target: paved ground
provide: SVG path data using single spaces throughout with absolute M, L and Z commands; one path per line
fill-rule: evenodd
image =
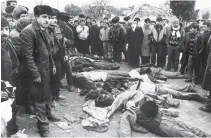
M 54 124 L 50 122 L 50 128 L 51 136 L 54 137 L 118 137 L 118 133 L 119 121 L 121 115 L 120 111 L 114 114 L 111 119 L 109 127 L 109 130 L 105 133 L 97 133 L 92 131 L 88 131 L 81 126 L 80 122 L 80 118 L 84 118 L 84 114 L 82 110 L 82 107 L 85 101 L 83 96 L 81 98 L 77 92 L 70 92 L 64 89 L 61 92 L 62 95 L 66 96 L 66 100 L 57 102 L 58 105 L 54 111 L 58 116 L 62 118 L 62 121 L 67 121 L 64 119 L 64 115 L 69 114 L 79 119 L 76 123 L 70 125 L 70 129 L 66 130 L 63 130 Z M 199 128 L 211 134 L 211 114 L 204 112 L 200 111 L 198 108 L 203 105 L 203 104 L 192 101 L 190 101 L 182 100 L 180 105 L 179 108 L 175 109 L 171 109 L 179 111 L 180 115 L 177 119 L 178 119 L 185 122 L 186 123 Z M 21 129 L 26 128 L 25 133 L 31 137 L 39 137 L 36 126 L 36 119 L 34 118 L 29 118 L 29 115 L 23 114 L 19 114 L 18 117 L 17 121 L 20 128 Z M 155 137 L 156 135 L 151 133 L 143 134 L 134 132 L 133 131 L 132 136 L 137 137 Z M 167 83 L 171 83 L 184 84 L 184 80 L 178 79 L 180 80 L 168 80 Z M 129 69 L 124 65 L 123 64 L 120 70 L 123 71 L 129 71 Z M 200 88 L 200 86 L 197 86 L 200 90 L 201 95 L 202 94 L 207 94 L 201 89 Z

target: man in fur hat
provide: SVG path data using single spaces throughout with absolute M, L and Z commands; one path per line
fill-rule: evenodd
M 5 12 L 11 14 L 14 12 L 12 11 L 16 8 L 13 6 L 8 6 L 5 8 Z
M 11 6 L 16 7 L 17 5 L 17 0 L 7 0 L 6 3 L 7 6 Z
M 12 14 L 15 20 L 17 20 L 21 19 L 25 17 L 27 17 L 28 13 L 28 8 L 24 6 L 19 5 L 14 9 Z
M 112 23 L 113 25 L 110 30 L 109 34 L 109 38 L 113 47 L 113 58 L 114 62 L 116 62 L 120 63 L 122 60 L 122 58 L 121 53 L 123 52 L 125 41 L 125 34 L 126 34 L 124 29 L 119 23 L 120 18 L 119 17 L 115 17 L 112 19 Z
M 54 65 L 51 53 L 50 46 L 49 37 L 47 34 L 47 29 L 49 26 L 49 19 L 52 14 L 52 10 L 50 6 L 44 5 L 37 5 L 34 9 L 35 21 L 34 21 L 28 26 L 22 30 L 20 34 L 21 44 L 21 53 L 26 63 L 27 67 L 27 68 L 30 72 L 30 75 L 31 79 L 29 79 L 30 84 L 31 88 L 30 92 L 32 97 L 34 101 L 34 107 L 36 116 L 38 121 L 37 124 L 38 130 L 40 134 L 41 137 L 48 137 L 49 135 L 49 120 L 52 121 L 61 121 L 52 114 L 51 109 L 51 93 L 50 74 L 50 70 L 54 70 L 54 74 L 55 72 L 55 65 Z M 49 65 L 53 65 L 53 67 L 51 66 Z

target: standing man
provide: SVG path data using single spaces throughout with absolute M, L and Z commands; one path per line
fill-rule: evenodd
M 157 62 L 157 66 L 159 67 L 163 67 L 163 57 L 164 51 L 166 40 L 166 29 L 163 27 L 162 22 L 162 17 L 159 17 L 156 19 L 157 23 L 153 28 L 152 26 L 152 30 L 151 45 L 151 61 L 155 66 L 156 64 L 156 60 Z M 156 58 L 156 54 L 157 56 L 157 61 Z
M 27 17 L 28 13 L 28 8 L 24 6 L 18 5 L 18 7 L 17 5 L 15 9 L 14 9 L 12 14 L 15 20 L 19 20 L 25 17 Z
M 168 49 L 168 58 L 167 69 L 165 70 L 170 70 L 171 68 L 171 66 L 172 64 L 175 72 L 178 70 L 179 62 L 180 49 L 182 48 L 184 40 L 185 35 L 185 31 L 184 30 L 179 24 L 179 19 L 175 19 L 175 21 L 174 19 L 171 26 L 167 28 L 167 37 L 166 42 Z
M 6 3 L 7 6 L 11 6 L 16 7 L 17 5 L 17 0 L 7 0 Z
M 151 27 L 150 29 L 150 24 L 151 20 L 148 18 L 147 17 L 144 21 L 145 25 L 144 23 L 143 31 L 144 37 L 143 39 L 142 50 L 141 49 L 142 55 L 141 53 L 142 64 L 150 63 L 150 43 L 149 36 L 152 32 Z
M 113 25 L 110 30 L 109 37 L 110 40 L 113 47 L 113 58 L 114 62 L 120 63 L 122 61 L 122 57 L 121 53 L 122 54 L 125 42 L 125 33 L 124 29 L 119 23 L 120 18 L 119 17 L 115 17 L 112 19 L 112 23 Z
M 144 36 L 143 31 L 141 27 L 138 27 L 138 24 L 140 20 L 139 18 L 135 18 L 132 24 L 131 28 L 128 29 L 126 35 L 126 40 L 128 44 L 128 53 L 129 65 L 130 65 L 134 68 L 138 68 L 140 64 L 140 57 L 139 57 L 141 54 L 143 38 Z
M 98 45 L 99 39 L 98 35 L 99 37 L 99 31 L 100 29 L 96 22 L 96 20 L 92 19 L 91 25 L 92 24 L 89 28 L 89 38 L 91 46 L 91 54 L 100 56 L 100 47 Z
M 53 62 L 52 57 L 50 53 L 50 46 L 46 28 L 48 28 L 49 24 L 49 18 L 52 13 L 52 8 L 46 5 L 37 5 L 34 9 L 35 20 L 20 33 L 20 37 L 22 45 L 21 46 L 21 53 L 23 56 L 25 60 L 27 67 L 29 70 L 31 79 L 29 80 L 31 89 L 30 91 L 34 102 L 35 113 L 38 121 L 37 124 L 38 130 L 40 134 L 41 137 L 48 137 L 49 135 L 49 124 L 48 120 L 53 121 L 60 121 L 60 119 L 59 119 L 54 116 L 53 115 L 51 111 L 51 96 L 50 73 L 50 69 L 51 71 L 50 65 Z
M 210 112 L 211 114 L 211 82 L 210 84 L 211 78 L 211 34 L 207 42 L 207 47 L 208 45 L 207 49 L 208 53 L 208 57 L 207 64 L 204 77 L 202 85 L 202 88 L 209 91 L 208 99 L 207 102 L 206 106 L 198 108 L 203 111 Z
M 110 32 L 109 24 L 108 22 L 104 22 L 104 27 L 100 30 L 99 37 L 102 42 L 103 46 L 104 59 L 111 59 L 112 51 L 112 50 L 109 40 L 109 30 Z
M 85 20 L 80 20 L 80 26 L 79 24 L 76 28 L 76 30 L 78 34 L 79 39 L 78 41 L 78 45 L 77 43 L 78 47 L 78 52 L 82 53 L 83 54 L 87 54 L 91 53 L 89 51 L 89 39 L 88 41 L 89 33 L 89 29 L 85 24 Z

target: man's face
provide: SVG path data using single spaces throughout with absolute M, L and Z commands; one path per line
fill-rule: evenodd
M 191 29 L 190 27 L 190 32 L 193 33 L 197 32 L 197 29 L 195 29 L 192 27 Z
M 151 26 L 154 26 L 156 24 L 153 22 L 152 21 Z
M 180 27 L 179 26 L 179 22 L 173 22 L 172 24 L 174 28 Z
M 8 37 L 9 35 L 9 26 L 5 26 L 7 27 L 1 27 L 1 37 L 4 38 Z
M 56 26 L 58 22 L 57 18 L 55 17 L 57 16 L 52 16 L 49 21 L 49 25 L 54 26 Z
M 157 24 L 161 25 L 162 23 L 162 21 L 157 21 Z
M 16 7 L 17 6 L 17 2 L 10 2 L 10 6 Z
M 9 24 L 13 24 L 13 19 L 9 17 L 10 18 L 6 18 L 9 23 Z
M 94 21 L 92 21 L 92 25 L 96 25 L 96 22 Z
M 201 28 L 202 31 L 209 31 L 209 30 L 207 26 L 208 25 L 202 25 Z
M 38 18 L 37 16 L 37 20 L 40 26 L 44 28 L 47 28 L 49 25 L 49 15 L 45 14 L 40 15 Z
M 69 22 L 70 24 L 74 24 L 74 23 L 73 19 L 70 19 Z
M 167 24 L 167 20 L 163 20 L 163 25 L 166 25 Z
M 81 21 L 83 22 L 80 22 L 81 26 L 85 26 L 85 21 Z
M 137 26 L 138 25 L 138 21 L 133 21 L 132 26 L 133 27 Z
M 91 19 L 89 18 L 86 19 L 87 22 L 91 22 Z
M 149 27 L 150 26 L 150 22 L 146 22 L 144 25 L 146 26 L 144 27 Z
M 75 22 L 74 25 L 77 26 L 79 25 L 79 22 Z
M 104 22 L 103 25 L 104 28 L 107 28 L 108 26 L 106 22 Z
M 20 17 L 20 19 L 27 17 L 28 14 L 21 14 Z
M 85 20 L 85 18 L 79 18 L 79 20 Z

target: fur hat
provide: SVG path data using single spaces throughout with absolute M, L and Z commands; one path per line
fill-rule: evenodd
M 79 18 L 85 18 L 85 15 L 83 14 L 79 14 Z
M 7 20 L 4 16 L 1 16 L 1 25 L 2 27 L 6 27 L 9 26 L 9 22 Z
M 52 12 L 52 16 L 57 16 L 57 15 L 59 12 L 59 10 L 54 8 L 52 8 L 53 14 Z
M 87 21 L 87 19 L 91 19 L 91 17 L 87 16 L 86 19 Z
M 12 13 L 15 8 L 14 6 L 8 6 L 5 8 L 5 12 L 8 13 Z
M 112 23 L 118 23 L 120 19 L 119 17 L 115 17 L 112 19 Z
M 34 7 L 34 14 L 35 16 L 39 16 L 43 14 L 52 15 L 53 12 L 51 7 L 47 5 L 38 5 Z
M 6 3 L 7 7 L 8 6 L 10 2 L 16 2 L 17 4 L 17 0 L 7 0 Z
M 3 16 L 6 18 L 13 18 L 12 14 L 7 13 L 3 13 Z
M 130 20 L 130 16 L 126 16 L 125 18 L 124 16 L 124 21 L 126 21 Z
M 140 22 L 140 18 L 137 17 L 133 20 L 139 22 Z
M 64 12 L 59 12 L 57 15 L 57 19 L 65 22 L 68 22 L 70 18 L 68 14 Z
M 156 18 L 157 23 L 158 22 L 161 22 L 163 20 L 162 17 L 161 18 L 160 16 Z
M 32 23 L 32 21 L 33 19 L 26 17 L 21 19 L 20 19 L 17 24 L 16 26 L 16 30 L 19 32 L 21 32 L 21 30 L 22 30 L 27 26 Z
M 13 14 L 14 19 L 17 19 L 15 20 L 19 19 L 21 14 L 28 14 L 28 8 L 24 6 L 18 5 L 13 11 L 12 16 Z

